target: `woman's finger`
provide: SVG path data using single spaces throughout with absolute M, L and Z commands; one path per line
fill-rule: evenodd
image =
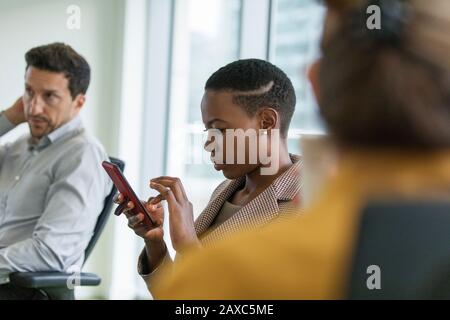
M 164 200 L 161 194 L 159 194 L 155 197 L 150 197 L 147 202 L 148 203 L 152 205 L 157 205 L 158 207 L 162 207 L 162 205 L 161 201 L 163 201 Z
M 118 216 L 121 214 L 126 212 L 127 210 L 127 205 L 126 203 L 122 203 L 115 209 L 114 213 L 117 217 Z
M 139 214 L 132 216 L 128 218 L 128 226 L 133 229 L 137 227 L 139 224 L 143 222 L 144 218 L 144 217 L 142 213 L 139 213 Z
M 154 212 L 159 210 L 163 208 L 162 203 L 160 202 L 156 204 L 152 204 L 150 199 L 150 201 L 146 203 L 144 203 L 144 205 L 148 211 L 150 211 Z
M 168 179 L 172 179 L 172 180 L 179 189 L 180 189 L 181 193 L 186 200 L 188 199 L 183 185 L 181 181 L 178 177 L 170 177 L 164 176 L 164 178 Z
M 124 200 L 124 198 L 123 194 L 119 193 L 114 197 L 113 201 L 117 204 L 121 204 Z
M 158 191 L 163 199 L 167 200 L 167 201 L 169 205 L 173 205 L 177 204 L 177 201 L 171 189 L 163 185 L 156 182 L 151 182 L 149 187 L 157 191 Z
M 135 207 L 133 202 L 132 201 L 128 201 L 130 202 L 127 202 L 127 206 L 126 207 L 123 211 L 124 214 L 128 217 L 134 215 L 132 212 L 132 209 L 136 208 Z
M 145 206 L 147 210 L 154 222 L 155 222 L 156 226 L 160 226 L 163 224 L 164 218 L 164 211 L 162 205 L 160 206 L 152 205 L 148 203 L 146 203 Z
M 187 198 L 180 180 L 178 178 L 166 177 L 160 177 L 158 178 L 153 179 L 149 182 L 151 183 L 153 182 L 158 183 L 166 187 L 171 189 L 176 199 L 179 203 L 187 199 Z

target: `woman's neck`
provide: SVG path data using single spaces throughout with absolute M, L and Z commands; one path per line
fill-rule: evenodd
M 246 180 L 244 188 L 241 190 L 243 194 L 251 194 L 267 188 L 273 181 L 290 167 L 293 163 L 290 157 L 287 147 L 287 141 L 280 146 L 279 152 L 279 156 L 277 160 L 278 164 L 276 173 L 268 175 L 266 174 L 261 174 L 261 166 L 260 166 L 251 172 L 246 175 Z M 269 163 L 270 167 L 277 164 Z

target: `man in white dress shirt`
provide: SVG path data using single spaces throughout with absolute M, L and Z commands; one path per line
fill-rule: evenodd
M 31 132 L 10 144 L 0 146 L 0 299 L 28 299 L 41 298 L 38 290 L 16 288 L 9 284 L 8 276 L 11 272 L 44 271 L 66 271 L 74 266 L 80 267 L 84 259 L 84 251 L 92 235 L 99 214 L 103 207 L 105 198 L 113 186 L 101 167 L 101 163 L 107 156 L 102 146 L 84 130 L 79 113 L 85 102 L 85 96 L 90 80 L 90 68 L 86 60 L 69 46 L 60 42 L 31 49 L 26 55 L 25 93 L 15 104 L 0 114 L 0 137 L 21 123 L 27 122 Z

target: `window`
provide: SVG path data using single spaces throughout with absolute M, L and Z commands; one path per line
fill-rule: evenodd
M 323 131 L 323 127 L 319 117 L 318 111 L 312 91 L 305 75 L 307 70 L 308 65 L 312 63 L 319 53 L 319 40 L 321 35 L 324 13 L 324 7 L 314 0 L 275 0 L 273 4 L 270 41 L 269 48 L 269 57 L 272 62 L 286 72 L 292 81 L 296 92 L 297 99 L 296 110 L 291 123 L 289 137 L 289 148 L 291 152 L 298 152 L 298 136 L 302 133 L 315 133 Z
M 223 179 L 222 175 L 216 172 L 210 163 L 203 148 L 204 135 L 200 109 L 205 83 L 211 74 L 222 66 L 239 58 L 240 44 L 240 30 L 241 0 L 177 0 L 175 4 L 175 13 L 172 64 L 170 96 L 169 123 L 169 137 L 167 149 L 167 174 L 180 177 L 188 193 L 188 197 L 194 206 L 194 212 L 197 216 L 206 205 L 213 190 Z

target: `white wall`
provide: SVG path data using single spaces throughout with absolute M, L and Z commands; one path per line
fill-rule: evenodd
M 120 88 L 121 82 L 123 35 L 123 14 L 125 0 L 0 0 L 0 110 L 5 108 L 15 101 L 23 92 L 23 79 L 25 68 L 24 53 L 32 47 L 57 41 L 67 43 L 84 56 L 90 64 L 92 69 L 92 81 L 87 96 L 87 102 L 82 112 L 82 117 L 86 126 L 103 143 L 109 155 L 117 155 L 119 130 L 113 129 L 119 126 L 119 112 L 121 100 Z M 103 279 L 102 286 L 90 290 L 88 294 L 101 297 L 105 295 L 110 285 L 109 277 L 112 260 L 111 256 L 112 246 L 108 245 L 113 239 L 112 218 L 94 252 L 85 267 L 85 271 L 97 272 Z M 69 16 L 66 12 L 69 5 L 78 5 L 81 10 L 81 30 L 70 30 L 65 26 Z M 18 131 L 27 131 L 26 126 L 22 126 Z M 14 138 L 17 134 L 16 130 L 10 137 Z
M 24 55 L 26 51 L 32 47 L 57 41 L 68 43 L 88 60 L 92 69 L 92 81 L 89 89 L 87 102 L 82 114 L 86 126 L 102 141 L 109 152 L 116 152 L 117 133 L 111 131 L 111 125 L 118 123 L 117 118 L 120 101 L 120 81 L 123 23 L 123 0 L 79 0 L 75 1 L 57 0 L 0 0 L 0 41 L 1 45 L 0 66 L 0 105 L 2 109 L 10 104 L 23 93 L 23 79 L 25 67 Z M 81 10 L 81 30 L 69 30 L 66 26 L 66 22 L 69 16 L 66 12 L 68 5 L 78 5 Z

